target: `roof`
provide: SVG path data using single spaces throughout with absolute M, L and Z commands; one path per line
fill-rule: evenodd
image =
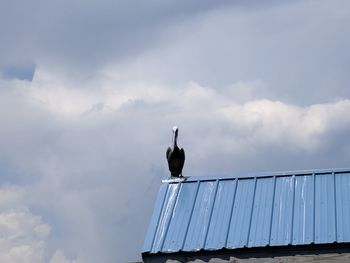
M 272 246 L 300 245 L 350 242 L 350 169 L 331 169 L 327 170 L 300 171 L 267 173 L 258 176 L 221 178 L 217 177 L 192 177 L 181 180 L 168 180 L 163 182 L 158 195 L 146 238 L 144 243 L 143 254 L 182 252 L 205 250 L 233 249 Z

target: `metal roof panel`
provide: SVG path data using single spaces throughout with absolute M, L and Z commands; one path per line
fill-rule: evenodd
M 212 213 L 205 244 L 204 249 L 211 250 L 219 248 L 224 248 L 226 245 L 226 241 L 229 227 L 229 223 L 231 220 L 232 208 L 236 190 L 237 180 L 224 180 L 218 182 L 218 187 Z
M 350 169 L 329 169 L 323 170 L 265 173 L 261 176 L 249 177 L 195 177 L 164 181 L 159 193 L 143 248 L 143 253 L 170 253 L 180 251 L 217 250 L 224 248 L 230 249 L 250 247 L 318 244 L 340 242 L 350 242 Z
M 226 246 L 228 248 L 235 248 L 247 246 L 252 210 L 254 195 L 255 191 L 256 179 L 252 180 L 248 179 L 239 179 L 238 182 L 231 219 Z
M 202 182 L 200 183 L 198 192 L 192 215 L 183 249 L 185 251 L 189 251 L 198 250 L 203 248 L 208 228 L 215 194 L 216 194 L 217 181 L 212 181 L 208 182 Z
M 168 231 L 168 226 L 171 218 L 173 214 L 173 207 L 174 207 L 177 196 L 178 189 L 180 188 L 180 184 L 169 184 L 167 194 L 165 198 L 164 205 L 162 206 L 162 210 L 158 221 L 158 225 L 156 229 L 154 238 L 153 240 L 152 253 L 156 253 L 162 251 L 163 243 Z
M 336 241 L 335 209 L 334 180 L 334 174 L 324 174 L 315 177 L 315 239 L 315 243 L 331 243 Z
M 270 245 L 286 245 L 291 244 L 292 217 L 293 202 L 294 176 L 286 176 L 284 177 L 278 177 L 276 180 L 276 184 L 274 200 L 271 234 L 270 241 Z
M 249 237 L 248 247 L 252 247 L 265 246 L 269 244 L 269 239 L 271 224 L 271 216 L 273 203 L 274 183 L 275 177 L 265 178 L 257 179 L 257 182 L 255 195 L 253 211 L 250 230 Z
M 159 225 L 160 214 L 161 214 L 163 207 L 168 188 L 168 185 L 164 184 L 160 186 L 160 188 L 156 201 L 154 209 L 150 223 L 144 244 L 143 251 L 152 251 L 152 248 L 155 237 L 155 234 Z
M 187 233 L 188 226 L 191 218 L 199 186 L 199 182 L 192 182 L 188 183 L 184 183 L 180 185 L 180 188 L 173 211 L 165 240 L 161 251 L 168 252 L 174 252 L 178 251 L 182 249 L 184 240 Z
M 345 242 L 350 240 L 350 222 L 349 224 L 350 216 L 350 174 L 336 174 L 335 179 L 336 199 L 336 213 L 337 219 L 336 223 L 337 227 L 337 242 Z
M 314 241 L 313 238 L 313 202 L 314 186 L 313 182 L 314 178 L 312 175 L 306 175 L 302 176 L 295 176 L 295 196 L 294 200 L 293 231 L 293 237 L 292 244 L 298 245 L 301 244 L 310 244 Z

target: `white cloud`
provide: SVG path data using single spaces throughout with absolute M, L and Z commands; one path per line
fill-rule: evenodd
M 232 105 L 223 109 L 223 113 L 231 123 L 232 129 L 242 129 L 245 136 L 250 137 L 251 143 L 256 144 L 262 143 L 275 144 L 288 146 L 290 150 L 305 150 L 316 151 L 321 147 L 325 146 L 324 136 L 329 135 L 335 129 L 350 129 L 350 118 L 344 113 L 350 111 L 350 100 L 345 99 L 332 103 L 311 105 L 303 107 L 287 104 L 279 101 L 261 100 L 252 101 L 241 105 Z
M 50 257 L 52 262 L 69 262 L 74 263 L 79 262 L 66 258 L 62 250 L 50 244 L 52 226 L 44 222 L 41 216 L 35 215 L 29 209 L 33 189 L 23 186 L 2 186 L 0 189 L 0 194 L 2 202 L 0 204 L 0 261 L 13 263 L 20 262 L 25 262 L 46 263 Z M 52 256 L 50 251 L 55 251 Z
M 49 263 L 76 263 L 79 262 L 75 260 L 71 260 L 65 257 L 64 253 L 60 250 L 56 251 L 55 253 L 52 257 Z
M 17 208 L 13 203 L 14 208 L 9 210 L 1 208 L 0 217 L 0 262 L 22 263 L 24 262 L 33 263 L 42 263 L 46 262 L 45 258 L 48 256 L 46 249 L 47 245 L 46 243 L 52 228 L 47 224 L 42 222 L 41 217 L 34 215 L 20 203 L 24 200 L 18 200 Z M 53 255 L 51 262 L 77 262 L 65 259 L 63 252 L 59 250 Z M 5 191 L 7 193 L 14 190 L 0 189 L 1 196 Z

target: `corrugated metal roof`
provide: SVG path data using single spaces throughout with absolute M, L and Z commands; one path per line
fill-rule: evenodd
M 162 184 L 156 203 L 144 245 L 143 253 L 166 253 L 182 251 L 217 250 L 224 248 L 229 249 L 270 246 L 299 245 L 350 242 L 350 169 L 335 169 L 331 170 L 297 171 L 266 174 L 262 176 L 224 178 L 204 177 L 206 178 L 194 177 L 176 181 L 168 180 Z

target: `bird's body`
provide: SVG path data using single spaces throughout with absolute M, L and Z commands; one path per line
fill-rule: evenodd
M 166 155 L 168 162 L 169 169 L 172 177 L 181 177 L 182 175 L 182 170 L 184 165 L 185 159 L 185 153 L 183 149 L 181 147 L 181 149 L 177 146 L 177 142 L 178 128 L 174 126 L 173 130 L 174 134 L 173 139 L 173 143 L 172 147 L 168 147 L 167 152 L 166 150 Z

